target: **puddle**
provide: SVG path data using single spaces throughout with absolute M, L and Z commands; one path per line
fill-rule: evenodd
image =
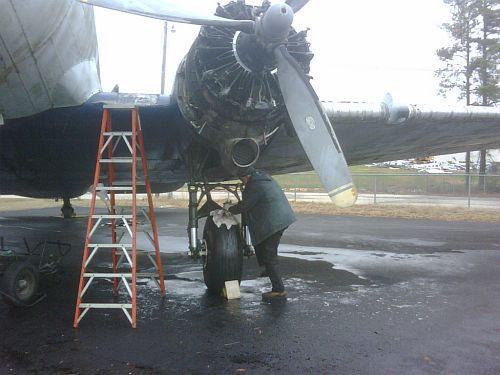
M 369 275 L 380 276 L 389 276 L 394 273 L 408 272 L 419 273 L 426 275 L 430 273 L 449 274 L 455 274 L 464 272 L 470 269 L 473 265 L 467 259 L 471 256 L 468 252 L 459 253 L 453 252 L 426 254 L 402 254 L 381 250 L 373 251 L 339 248 L 316 247 L 282 244 L 279 249 L 279 253 L 281 256 L 306 260 L 311 261 L 324 261 L 330 263 L 333 268 L 350 272 L 361 278 L 367 279 Z

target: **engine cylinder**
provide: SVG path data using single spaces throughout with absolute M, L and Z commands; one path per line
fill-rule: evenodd
M 227 28 L 204 26 L 177 72 L 175 87 L 175 95 L 182 113 L 197 134 L 205 139 L 211 147 L 217 150 L 227 170 L 230 164 L 237 167 L 255 162 L 259 154 L 279 127 L 287 121 L 287 115 L 277 78 L 274 56 L 269 46 L 259 40 L 257 35 L 244 33 Z M 307 31 L 297 33 L 291 26 L 286 39 L 288 50 L 307 74 L 312 57 L 306 37 Z M 249 6 L 242 1 L 232 2 L 227 5 L 218 7 L 216 14 L 222 17 L 236 19 L 258 19 L 270 8 L 267 1 L 260 7 Z M 236 139 L 246 139 L 237 143 L 232 149 L 232 153 L 228 153 L 226 141 Z

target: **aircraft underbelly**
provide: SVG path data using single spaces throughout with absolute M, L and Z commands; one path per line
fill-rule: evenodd
M 24 117 L 49 109 L 83 104 L 90 96 L 100 90 L 100 84 L 98 68 L 97 40 L 95 32 L 93 9 L 76 1 L 66 0 L 35 0 L 33 1 L 3 1 L 0 16 L 0 113 L 5 119 Z
M 94 173 L 102 114 L 102 105 L 97 98 L 97 103 L 91 100 L 82 106 L 49 110 L 29 117 L 7 121 L 5 125 L 0 126 L 0 194 L 12 194 L 42 198 L 63 197 L 74 197 L 83 194 L 92 184 Z M 181 151 L 184 137 L 182 130 L 187 126 L 179 126 L 178 121 L 182 121 L 175 105 L 169 106 L 148 106 L 140 110 L 141 121 L 148 160 L 148 166 L 153 192 L 173 191 L 180 187 L 187 179 Z M 113 129 L 123 131 L 130 128 L 130 114 L 119 112 L 113 115 Z M 130 166 L 117 165 L 115 171 L 115 180 L 130 180 Z M 116 153 L 128 151 L 123 143 L 117 148 Z M 103 175 L 107 174 L 107 168 L 104 168 Z

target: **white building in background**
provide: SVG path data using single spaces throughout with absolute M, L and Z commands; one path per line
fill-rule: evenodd
M 453 172 L 464 171 L 466 167 L 466 152 L 462 153 L 458 153 L 434 156 L 435 157 L 429 157 L 427 162 L 417 162 L 413 159 L 386 161 L 388 162 L 370 164 L 370 166 L 388 167 L 394 169 L 413 169 L 420 172 L 433 173 L 449 173 Z M 500 173 L 498 170 L 500 162 L 500 150 L 488 150 L 488 154 L 486 162 L 487 173 Z M 476 171 L 479 167 L 480 159 L 480 151 L 471 152 L 471 168 Z M 492 170 L 492 166 L 497 168 Z
M 440 162 L 455 161 L 459 163 L 465 163 L 466 153 L 454 153 L 456 154 L 451 154 L 435 156 L 434 160 Z M 488 150 L 487 162 L 500 162 L 500 150 Z M 475 151 L 471 153 L 471 163 L 474 165 L 479 165 L 480 151 Z

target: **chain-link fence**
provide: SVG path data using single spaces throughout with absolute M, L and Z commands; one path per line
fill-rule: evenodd
M 500 175 L 488 175 L 445 173 L 434 174 L 426 173 L 369 173 L 365 174 L 353 174 L 353 180 L 360 194 L 360 203 L 403 203 L 406 198 L 410 204 L 412 200 L 424 204 L 432 204 L 439 201 L 471 206 L 471 202 L 473 203 L 479 199 L 500 203 Z M 318 175 L 312 172 L 276 176 L 276 178 L 291 200 L 313 200 L 317 200 L 326 195 L 323 190 Z M 486 207 L 488 203 L 481 204 Z
M 395 173 L 353 173 L 352 176 L 359 193 L 357 204 L 402 204 L 453 206 L 496 209 L 500 209 L 500 175 L 489 175 L 446 173 Z M 285 175 L 274 176 L 285 192 L 290 201 L 315 202 L 331 202 L 322 186 L 319 177 L 315 172 L 305 172 Z M 176 199 L 188 199 L 187 187 L 186 186 L 173 193 L 168 193 L 169 197 Z M 223 189 L 215 189 L 212 193 L 215 199 L 233 199 L 233 196 Z
M 413 194 L 434 194 L 457 195 L 468 195 L 470 186 L 471 193 L 476 194 L 495 194 L 500 198 L 500 175 L 434 174 L 412 173 L 395 173 L 379 174 L 372 173 L 368 174 L 352 174 L 354 182 L 360 193 Z M 322 190 L 321 183 L 317 174 L 312 172 L 276 176 L 276 178 L 284 190 L 300 189 L 306 191 Z

